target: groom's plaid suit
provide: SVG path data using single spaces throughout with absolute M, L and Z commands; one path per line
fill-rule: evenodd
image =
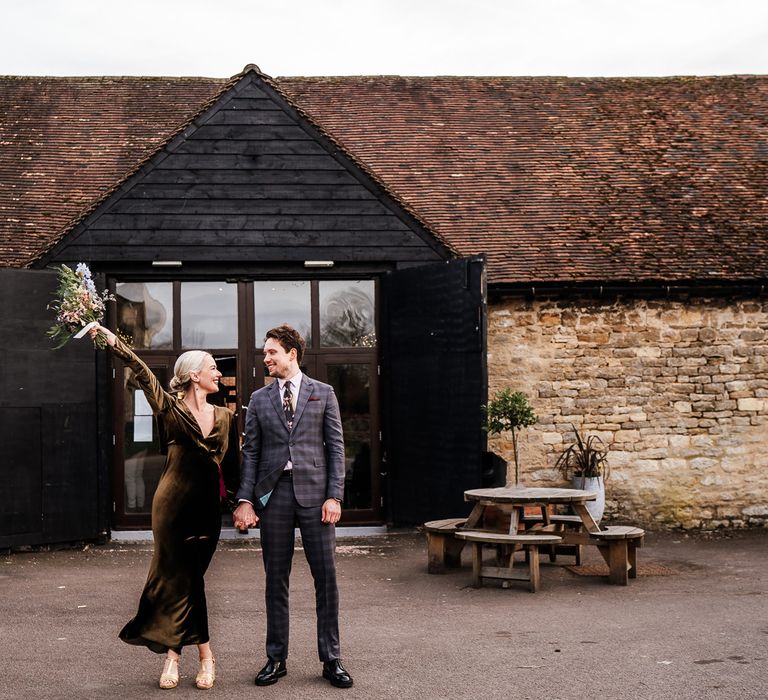
M 247 410 L 241 482 L 237 497 L 254 503 L 260 518 L 261 540 L 266 577 L 267 635 L 267 656 L 275 661 L 287 659 L 289 626 L 288 585 L 294 547 L 294 527 L 299 526 L 305 552 L 315 583 L 316 596 L 318 651 L 321 662 L 340 658 L 338 623 L 338 593 L 335 570 L 335 525 L 321 523 L 321 506 L 327 498 L 343 499 L 345 467 L 343 435 L 338 403 L 332 387 L 303 375 L 296 403 L 292 427 L 287 422 L 277 381 L 253 393 Z M 293 465 L 290 477 L 282 471 L 289 459 Z

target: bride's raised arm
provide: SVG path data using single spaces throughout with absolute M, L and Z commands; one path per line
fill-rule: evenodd
M 104 336 L 110 349 L 130 367 L 146 396 L 148 402 L 155 413 L 163 413 L 173 402 L 173 397 L 162 386 L 148 366 L 114 333 L 103 325 L 97 325 L 88 331 L 92 340 L 100 333 Z

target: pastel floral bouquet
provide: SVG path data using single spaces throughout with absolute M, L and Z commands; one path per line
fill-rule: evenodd
M 103 319 L 106 308 L 106 302 L 116 300 L 106 289 L 102 293 L 98 292 L 92 278 L 90 268 L 84 263 L 79 263 L 74 270 L 64 264 L 57 268 L 59 285 L 57 289 L 55 298 L 47 307 L 56 311 L 56 321 L 46 334 L 56 343 L 54 350 L 61 348 L 73 337 L 82 338 L 88 330 Z M 106 339 L 99 334 L 94 341 L 95 346 L 101 348 L 106 347 Z

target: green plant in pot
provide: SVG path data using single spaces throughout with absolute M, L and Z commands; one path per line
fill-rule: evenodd
M 555 467 L 566 480 L 570 481 L 573 487 L 597 493 L 597 499 L 586 503 L 587 508 L 595 521 L 599 522 L 602 517 L 605 506 L 605 481 L 609 478 L 610 470 L 607 457 L 608 452 L 600 436 L 589 435 L 585 440 L 573 425 L 576 442 L 564 449 L 555 463 Z
M 521 428 L 530 426 L 536 422 L 537 418 L 526 396 L 521 392 L 514 392 L 509 389 L 503 389 L 495 395 L 493 399 L 483 408 L 486 414 L 486 429 L 489 434 L 497 434 L 507 431 L 511 432 L 513 445 L 513 453 L 515 465 L 515 484 L 519 484 L 519 471 L 518 434 Z

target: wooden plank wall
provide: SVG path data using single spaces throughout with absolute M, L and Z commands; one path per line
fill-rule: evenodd
M 422 263 L 446 258 L 446 252 L 417 224 L 343 155 L 339 156 L 332 142 L 317 132 L 276 93 L 252 76 L 224 95 L 199 128 L 187 128 L 185 137 L 177 138 L 142 171 L 130 187 L 119 193 L 55 257 L 61 260 L 120 261 L 179 259 L 190 261 L 299 261 L 310 259 L 375 262 Z
M 73 340 L 61 350 L 54 351 L 46 332 L 55 315 L 46 307 L 53 297 L 57 284 L 56 273 L 49 271 L 7 269 L 0 269 L 0 324 L 3 329 L 0 340 L 0 441 L 5 453 L 0 463 L 0 548 L 16 546 L 98 539 L 105 533 L 109 499 L 102 472 L 106 467 L 104 457 L 106 435 L 99 435 L 97 395 L 96 356 L 90 341 Z

